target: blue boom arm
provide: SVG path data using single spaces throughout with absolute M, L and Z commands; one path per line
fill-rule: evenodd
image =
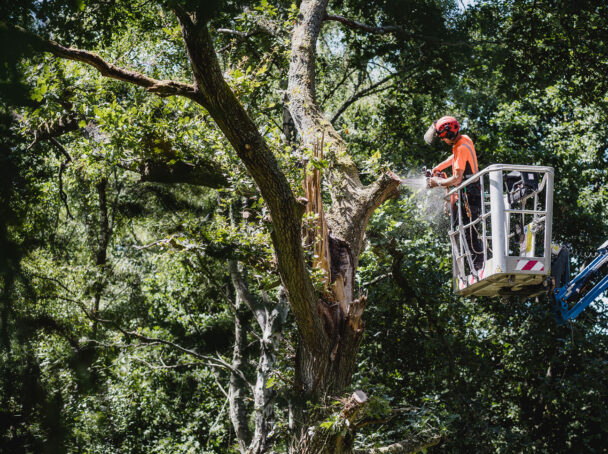
M 598 248 L 598 256 L 572 280 L 561 287 L 554 289 L 553 294 L 554 300 L 557 307 L 556 314 L 560 325 L 575 318 L 595 300 L 601 296 L 604 291 L 608 288 L 608 266 L 603 266 L 608 264 L 608 240 Z M 593 287 L 589 288 L 589 284 L 592 280 L 597 283 Z M 578 298 L 580 298 L 571 308 L 570 304 Z M 603 278 L 601 277 L 601 273 L 605 274 Z

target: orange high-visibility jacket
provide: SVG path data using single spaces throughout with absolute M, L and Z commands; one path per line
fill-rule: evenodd
M 464 170 L 463 179 L 466 179 L 478 172 L 478 163 L 475 148 L 471 139 L 466 135 L 461 135 L 458 141 L 453 145 L 452 149 L 453 155 L 438 165 L 434 170 L 441 171 L 448 167 L 452 166 L 454 174 L 458 170 Z

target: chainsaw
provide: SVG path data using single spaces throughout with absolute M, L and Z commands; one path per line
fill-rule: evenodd
M 430 178 L 435 177 L 447 178 L 447 174 L 446 173 L 441 171 L 437 171 L 434 173 L 432 173 L 432 170 L 425 167 L 424 166 L 422 170 L 426 179 L 427 187 L 431 188 L 430 187 Z

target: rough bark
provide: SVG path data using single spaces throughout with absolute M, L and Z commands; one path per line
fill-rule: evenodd
M 192 97 L 194 93 L 194 87 L 177 81 L 167 80 L 158 80 L 147 76 L 138 72 L 118 67 L 106 61 L 95 53 L 84 50 L 63 46 L 54 41 L 42 38 L 34 34 L 27 31 L 21 27 L 0 22 L 0 32 L 5 33 L 16 33 L 36 49 L 43 51 L 49 52 L 61 58 L 77 61 L 87 64 L 97 69 L 103 76 L 127 82 L 144 87 L 150 92 L 162 96 L 180 95 L 188 97 Z
M 331 192 L 331 205 L 326 215 L 320 202 L 321 184 L 313 174 L 312 192 L 306 182 L 308 209 L 316 214 L 318 223 L 315 227 L 316 249 L 316 266 L 329 269 L 329 285 L 317 301 L 317 311 L 323 322 L 326 349 L 319 353 L 311 349 L 305 341 L 299 344 L 296 361 L 296 380 L 302 392 L 319 397 L 326 394 L 339 396 L 350 383 L 364 327 L 362 316 L 367 302 L 365 297 L 355 295 L 354 279 L 368 221 L 374 210 L 385 200 L 394 195 L 400 181 L 389 174 L 382 175 L 371 185 L 365 186 L 361 183 L 357 168 L 347 152 L 346 144 L 323 114 L 315 99 L 315 58 L 316 44 L 326 12 L 327 0 L 303 0 L 300 6 L 300 13 L 293 31 L 288 85 L 289 109 L 304 145 L 327 160 L 328 167 L 324 174 Z M 351 452 L 356 431 L 349 424 L 344 435 L 331 435 L 315 428 L 314 416 L 306 419 L 301 411 L 298 416 L 301 422 L 300 438 L 292 452 L 311 452 L 343 453 Z
M 356 266 L 361 249 L 365 228 L 370 215 L 381 202 L 393 194 L 400 182 L 385 174 L 372 185 L 366 187 L 362 185 L 356 166 L 348 154 L 344 141 L 324 116 L 315 99 L 315 67 L 316 43 L 325 15 L 327 0 L 305 0 L 301 2 L 299 18 L 293 30 L 288 86 L 289 108 L 293 119 L 305 145 L 312 149 L 322 135 L 327 149 L 323 150 L 329 163 L 329 168 L 325 175 L 331 188 L 332 203 L 327 216 L 328 225 L 332 235 L 348 243 Z
M 394 193 L 400 181 L 386 174 L 369 186 L 362 185 L 355 165 L 347 152 L 345 143 L 322 113 L 315 100 L 315 52 L 317 39 L 326 13 L 327 0 L 303 0 L 293 34 L 287 93 L 291 115 L 305 145 L 312 148 L 323 136 L 326 146 L 323 150 L 329 165 L 324 175 L 331 189 L 331 205 L 325 218 L 327 234 L 322 236 L 328 250 L 330 275 L 329 290 L 319 295 L 315 292 L 306 264 L 302 247 L 302 221 L 305 205 L 296 199 L 274 156 L 253 122 L 223 78 L 205 19 L 172 4 L 182 28 L 182 34 L 194 77 L 193 84 L 153 79 L 143 74 L 115 66 L 94 53 L 62 46 L 57 43 L 34 36 L 16 27 L 12 28 L 25 36 L 38 48 L 64 58 L 82 62 L 97 68 L 102 75 L 141 86 L 160 96 L 180 95 L 194 100 L 208 111 L 252 176 L 269 209 L 272 222 L 272 240 L 278 261 L 278 268 L 298 327 L 301 340 L 297 355 L 296 374 L 299 390 L 306 396 L 318 398 L 325 394 L 340 395 L 350 382 L 358 349 L 363 333 L 362 315 L 366 304 L 365 298 L 355 296 L 354 279 L 368 221 L 375 208 Z M 333 439 L 326 452 L 350 452 L 352 444 Z M 315 447 L 318 439 L 310 439 L 307 446 Z M 349 439 L 354 438 L 354 430 L 346 434 Z M 314 452 L 303 446 L 303 451 Z
M 60 136 L 80 129 L 79 123 L 81 119 L 75 112 L 70 111 L 52 123 L 45 123 L 41 125 L 31 133 L 34 135 L 34 142 L 29 146 L 31 147 L 37 143 L 37 142 L 59 137 Z

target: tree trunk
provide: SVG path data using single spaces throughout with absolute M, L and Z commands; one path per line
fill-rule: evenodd
M 274 430 L 274 404 L 276 396 L 276 392 L 273 386 L 267 386 L 274 370 L 276 359 L 276 354 L 281 338 L 282 329 L 288 310 L 288 304 L 284 292 L 280 290 L 278 302 L 273 304 L 269 298 L 263 297 L 263 309 L 256 310 L 255 315 L 262 331 L 260 342 L 260 357 L 257 370 L 256 384 L 254 390 L 254 435 L 249 450 L 249 454 L 260 454 L 266 452 L 269 447 L 270 438 Z
M 95 253 L 95 259 L 96 269 L 99 274 L 93 286 L 93 305 L 91 309 L 91 314 L 97 319 L 100 308 L 100 304 L 106 280 L 105 273 L 105 267 L 107 263 L 107 250 L 109 243 L 111 234 L 111 230 L 109 222 L 107 198 L 107 179 L 103 176 L 96 186 L 99 199 L 99 229 L 98 244 Z M 98 324 L 98 320 L 93 321 L 93 338 L 97 338 Z

